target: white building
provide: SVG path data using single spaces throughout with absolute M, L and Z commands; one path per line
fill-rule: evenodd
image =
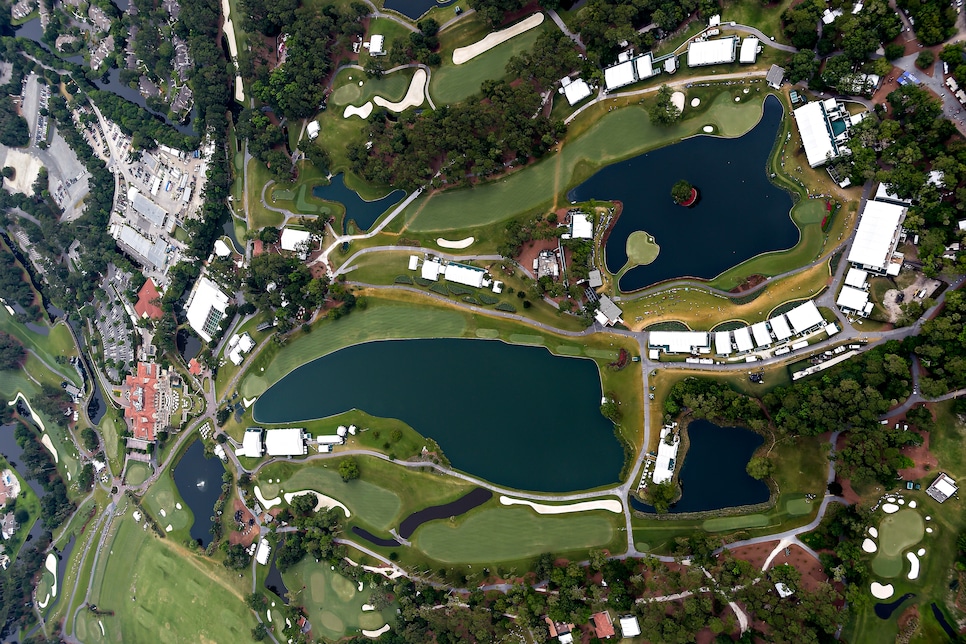
M 319 135 L 320 131 L 320 125 L 317 120 L 313 120 L 307 124 L 307 133 L 310 140 L 314 140 Z
M 593 239 L 593 224 L 589 216 L 583 213 L 576 213 L 571 216 L 571 228 L 570 237 L 573 239 Z
M 247 429 L 244 435 L 241 449 L 238 455 L 250 458 L 260 458 L 263 454 L 264 450 L 262 440 L 262 428 L 253 427 Z
M 854 267 L 850 267 L 847 273 L 844 281 L 845 285 L 858 289 L 863 289 L 866 287 L 866 283 L 868 276 L 868 272 Z
M 211 341 L 212 337 L 217 331 L 228 306 L 229 298 L 216 284 L 206 277 L 201 277 L 195 284 L 187 300 L 186 311 L 187 320 L 192 329 L 207 342 Z
M 730 331 L 722 331 L 718 332 L 715 332 L 715 352 L 720 355 L 725 356 L 730 355 L 733 351 L 731 340 L 731 335 Z
M 483 288 L 486 277 L 486 273 L 484 269 L 453 262 L 449 262 L 445 267 L 445 271 L 444 275 L 446 280 L 460 284 L 477 288 Z
M 689 67 L 695 67 L 720 64 L 733 63 L 735 60 L 738 42 L 738 38 L 734 36 L 724 38 L 690 42 L 688 46 L 687 61 Z
M 764 322 L 760 322 L 751 326 L 752 335 L 758 348 L 766 347 L 772 345 L 772 339 L 768 331 L 767 324 Z
M 894 263 L 893 259 L 901 231 L 901 225 L 905 217 L 906 209 L 899 205 L 878 201 L 868 201 L 860 219 L 853 243 L 848 256 L 848 261 L 857 267 L 873 273 L 882 274 L 897 274 L 902 262 Z
M 271 547 L 266 538 L 262 538 L 259 542 L 256 550 L 255 557 L 256 561 L 261 565 L 267 565 L 271 551 Z
M 786 340 L 791 337 L 793 334 L 783 313 L 782 315 L 769 319 L 769 323 L 772 331 L 779 342 Z
M 875 192 L 874 200 L 908 207 L 912 203 L 911 199 L 900 198 L 891 185 L 880 182 Z
M 812 300 L 808 300 L 786 314 L 789 322 L 793 330 L 796 334 L 802 334 L 820 325 L 824 325 L 824 320 L 821 314 Z
M 674 433 L 673 437 L 669 443 L 667 437 L 673 430 L 676 424 L 663 426 L 660 435 L 660 439 L 658 445 L 655 467 L 652 477 L 652 481 L 656 484 L 659 484 L 671 480 L 675 469 L 675 463 L 680 444 L 680 434 Z
M 599 299 L 599 307 L 595 314 L 595 319 L 603 326 L 610 326 L 621 321 L 622 310 L 607 296 L 602 294 Z
M 307 453 L 306 439 L 304 430 L 300 428 L 285 428 L 283 429 L 270 429 L 265 432 L 265 451 L 268 456 L 299 456 Z
M 165 210 L 147 198 L 134 187 L 128 189 L 128 198 L 134 210 L 155 226 L 160 229 L 168 230 L 168 226 L 166 226 L 168 214 Z M 174 220 L 171 220 L 171 228 L 173 228 Z
M 745 64 L 752 64 L 756 62 L 760 42 L 758 38 L 754 37 L 746 37 L 741 44 L 739 55 L 739 62 Z
M 733 331 L 733 333 L 735 342 L 738 352 L 745 352 L 752 351 L 754 347 L 752 341 L 749 327 L 742 327 Z
M 636 616 L 627 616 L 625 617 L 621 617 L 619 621 L 622 634 L 624 638 L 631 638 L 639 636 L 642 633 Z
M 421 277 L 424 279 L 434 281 L 438 281 L 439 275 L 442 271 L 442 265 L 439 258 L 427 258 L 423 263 L 421 270 Z
M 376 34 L 373 34 L 370 38 L 369 47 L 368 47 L 370 55 L 375 56 L 381 56 L 386 54 L 384 47 L 384 36 Z
M 144 266 L 149 269 L 153 268 L 165 272 L 169 257 L 167 252 L 168 244 L 160 238 L 153 241 L 144 236 L 141 232 L 125 224 L 115 224 L 110 225 L 110 235 L 115 238 L 122 249 L 132 253 L 140 262 Z
M 811 167 L 818 167 L 846 152 L 843 144 L 848 140 L 848 129 L 852 123 L 852 119 L 844 105 L 837 102 L 833 97 L 827 100 L 810 102 L 794 110 L 794 114 L 802 140 L 808 162 Z
M 295 252 L 301 257 L 307 257 L 310 248 L 312 243 L 312 235 L 309 231 L 288 227 L 282 228 L 280 239 L 280 248 L 285 251 Z
M 573 106 L 592 95 L 592 91 L 589 85 L 584 80 L 580 78 L 573 80 L 566 76 L 561 82 L 562 89 L 569 104 Z
M 852 311 L 863 315 L 869 302 L 869 292 L 848 286 L 843 286 L 835 303 L 844 311 Z
M 631 84 L 637 81 L 635 66 L 632 60 L 626 60 L 615 65 L 604 69 L 604 79 L 605 91 L 610 92 L 614 90 Z
M 709 332 L 679 331 L 653 331 L 648 333 L 648 344 L 650 348 L 660 348 L 669 353 L 689 353 L 709 348 Z
M 929 496 L 941 503 L 955 494 L 958 490 L 955 481 L 945 473 L 941 473 L 937 479 L 928 487 L 926 491 Z

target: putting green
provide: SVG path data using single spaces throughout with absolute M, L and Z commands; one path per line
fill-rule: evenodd
M 326 563 L 317 563 L 312 559 L 307 557 L 282 575 L 286 585 L 297 597 L 295 601 L 307 608 L 310 622 L 328 639 L 337 640 L 361 629 L 377 629 L 394 620 L 395 606 L 390 606 L 381 611 L 363 611 L 362 607 L 370 598 L 370 591 L 366 589 L 360 592 L 354 582 L 335 571 Z
M 799 516 L 809 514 L 813 508 L 812 504 L 808 502 L 808 500 L 804 498 L 789 499 L 786 504 L 786 510 L 790 515 Z
M 346 105 L 353 102 L 361 96 L 362 91 L 357 81 L 351 81 L 333 91 L 330 99 L 334 104 L 341 105 Z
M 628 258 L 628 263 L 633 266 L 640 265 L 647 265 L 653 262 L 658 256 L 660 252 L 660 247 L 656 242 L 653 236 L 645 231 L 635 231 L 629 235 L 626 244 L 626 250 Z
M 893 514 L 887 515 L 881 522 L 878 529 L 878 551 L 872 562 L 872 568 L 875 573 L 883 577 L 890 578 L 900 575 L 903 569 L 903 552 L 920 541 L 924 537 L 925 527 L 921 514 L 914 510 L 905 508 Z
M 458 524 L 454 521 L 434 521 L 420 526 L 413 538 L 413 544 L 432 559 L 447 563 L 487 563 L 525 558 L 548 552 L 563 553 L 569 551 L 602 546 L 610 542 L 614 534 L 614 520 L 608 513 L 601 511 L 590 511 L 563 516 L 539 515 L 524 506 L 490 507 L 474 513 Z

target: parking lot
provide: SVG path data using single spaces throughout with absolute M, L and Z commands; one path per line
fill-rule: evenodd
M 104 301 L 96 301 L 94 324 L 101 339 L 106 374 L 113 383 L 120 383 L 120 371 L 125 368 L 132 369 L 135 361 L 134 333 L 129 327 L 132 323 L 129 316 L 119 298 L 117 292 L 123 293 L 128 288 L 130 276 L 119 272 L 111 265 L 103 283 L 103 291 L 106 297 Z

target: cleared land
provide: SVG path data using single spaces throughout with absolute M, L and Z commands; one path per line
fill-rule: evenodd
M 581 513 L 564 517 L 538 515 L 528 508 L 488 506 L 479 511 L 471 513 L 465 520 L 431 522 L 420 527 L 413 538 L 413 544 L 431 558 L 446 563 L 484 563 L 515 560 L 548 552 L 563 553 L 608 545 L 616 533 L 613 515 L 600 511 Z
M 336 640 L 355 633 L 362 629 L 375 630 L 395 620 L 395 606 L 391 605 L 381 611 L 363 611 L 362 606 L 368 601 L 370 593 L 367 588 L 360 592 L 354 582 L 334 571 L 325 563 L 318 563 L 307 557 L 283 575 L 286 587 L 298 595 L 296 601 L 308 610 L 308 618 L 313 627 L 313 634 Z

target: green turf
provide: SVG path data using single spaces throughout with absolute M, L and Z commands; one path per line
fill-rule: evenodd
M 348 69 L 342 71 L 337 78 L 337 85 L 330 98 L 331 103 L 338 108 L 339 116 L 342 117 L 343 108 L 348 105 L 360 106 L 378 95 L 393 102 L 397 102 L 405 96 L 415 71 L 411 69 L 405 69 L 373 79 L 368 79 L 362 71 L 354 69 Z M 359 85 L 360 80 L 364 85 Z
M 153 517 L 160 527 L 164 530 L 170 525 L 172 536 L 182 536 L 186 537 L 194 519 L 191 509 L 185 504 L 178 491 L 171 473 L 167 472 L 159 477 L 157 481 L 151 487 L 143 500 L 142 505 Z M 181 504 L 182 508 L 177 510 L 176 504 Z M 163 509 L 165 516 L 160 513 Z
M 186 550 L 171 539 L 159 539 L 127 512 L 113 520 L 121 522 L 114 538 L 100 555 L 107 560 L 103 573 L 95 585 L 91 601 L 103 611 L 113 611 L 114 615 L 96 616 L 85 610 L 77 625 L 79 640 L 86 642 L 152 642 L 178 644 L 185 642 L 211 643 L 252 641 L 250 633 L 256 622 L 243 600 L 244 593 L 250 592 L 250 580 L 241 580 L 229 573 L 217 562 Z M 101 635 L 98 620 L 104 624 L 105 636 Z
M 632 266 L 641 265 L 647 265 L 651 263 L 656 259 L 660 252 L 660 248 L 653 236 L 645 231 L 641 230 L 630 234 L 626 242 L 626 250 L 628 258 L 628 264 Z
M 544 345 L 544 339 L 541 335 L 521 334 L 517 333 L 510 336 L 511 342 L 519 344 L 538 345 Z
M 348 635 L 357 634 L 361 629 L 376 630 L 388 623 L 393 624 L 395 615 L 395 606 L 390 606 L 380 611 L 363 611 L 362 607 L 370 598 L 370 592 L 365 586 L 361 592 L 354 582 L 331 569 L 330 565 L 306 557 L 303 561 L 285 572 L 283 578 L 286 586 L 293 594 L 297 594 L 296 602 L 307 609 L 309 620 L 313 627 L 313 635 L 319 635 L 336 640 Z
M 150 476 L 151 472 L 149 466 L 144 463 L 134 461 L 128 465 L 126 473 L 126 484 L 133 486 L 137 486 L 144 482 Z
M 673 126 L 667 127 L 652 125 L 644 106 L 636 104 L 611 112 L 588 110 L 597 117 L 593 124 L 566 141 L 561 151 L 497 181 L 472 188 L 449 191 L 417 200 L 405 211 L 409 230 L 420 232 L 460 230 L 501 221 L 523 212 L 528 212 L 546 205 L 558 194 L 592 174 L 596 169 L 632 156 L 667 145 L 700 131 L 706 123 L 715 123 L 724 136 L 738 136 L 750 130 L 760 119 L 763 96 L 758 94 L 745 103 L 735 104 L 728 91 L 721 91 L 707 109 Z
M 752 515 L 718 517 L 705 520 L 702 526 L 703 529 L 709 532 L 714 532 L 734 530 L 750 527 L 761 527 L 769 525 L 770 521 L 767 517 L 761 514 L 750 514 Z
M 80 385 L 80 378 L 76 371 L 69 365 L 61 365 L 56 362 L 57 357 L 68 358 L 78 355 L 70 333 L 66 326 L 61 323 L 49 328 L 49 332 L 46 336 L 32 332 L 17 321 L 4 307 L 0 307 L 0 330 L 14 336 L 28 349 L 35 353 L 43 362 L 46 368 L 54 371 L 59 379 L 57 385 L 62 380 L 66 379 Z
M 377 339 L 398 338 L 459 337 L 465 328 L 465 320 L 459 312 L 421 306 L 394 303 L 381 306 L 373 306 L 364 311 L 355 311 L 349 316 L 327 325 L 315 332 L 302 336 L 291 342 L 279 351 L 264 351 L 251 363 L 248 374 L 239 387 L 244 397 L 249 398 L 263 393 L 269 386 L 297 367 L 316 358 L 348 345 Z
M 923 538 L 925 526 L 922 516 L 915 510 L 905 508 L 895 513 L 887 516 L 879 524 L 878 550 L 871 564 L 873 570 L 877 575 L 888 578 L 894 578 L 902 572 L 904 565 L 904 551 L 911 546 L 915 545 Z
M 539 35 L 545 31 L 555 28 L 549 20 L 545 20 L 542 24 L 499 45 L 460 65 L 454 65 L 452 59 L 452 51 L 444 52 L 442 64 L 439 69 L 433 72 L 430 83 L 430 94 L 437 106 L 458 103 L 479 92 L 481 83 L 486 80 L 497 80 L 506 77 L 505 67 L 510 58 L 532 49 Z
M 809 503 L 807 499 L 803 498 L 789 499 L 786 504 L 786 511 L 792 515 L 805 515 L 810 513 L 814 508 L 813 504 Z
M 446 563 L 486 563 L 519 559 L 547 552 L 561 553 L 606 545 L 615 535 L 614 520 L 602 511 L 583 512 L 566 515 L 540 515 L 525 507 L 497 507 L 489 506 L 480 511 L 471 513 L 465 520 L 435 521 L 422 525 L 413 536 L 413 544 L 431 558 Z

